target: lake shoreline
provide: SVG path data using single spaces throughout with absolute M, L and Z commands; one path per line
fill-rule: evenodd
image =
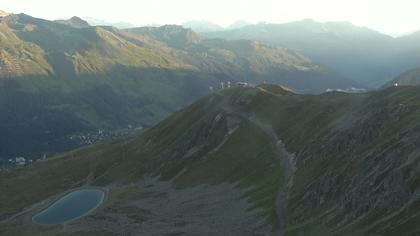
M 101 208 L 107 200 L 108 198 L 109 193 L 109 189 L 105 187 L 91 186 L 85 186 L 81 187 L 70 189 L 54 197 L 44 206 L 38 209 L 32 214 L 31 218 L 31 222 L 34 224 L 42 226 L 50 226 L 63 225 L 76 221 L 89 215 Z M 45 211 L 52 207 L 56 204 L 61 200 L 62 200 L 69 195 L 78 191 L 82 191 L 85 190 L 93 190 L 100 191 L 102 194 L 101 198 L 97 205 L 83 214 L 77 217 L 58 223 L 52 223 L 52 224 L 37 222 L 35 218 L 37 216 L 41 214 Z

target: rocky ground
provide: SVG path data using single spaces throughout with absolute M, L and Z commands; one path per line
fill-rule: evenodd
M 31 222 L 31 216 L 58 198 L 49 199 L 37 204 L 13 218 L 7 224 L 12 227 L 16 224 L 23 224 L 21 229 L 17 231 L 21 235 L 37 235 L 36 232 L 44 232 L 39 235 L 82 235 L 86 233 L 94 234 L 100 232 L 106 235 L 210 235 L 247 235 L 270 235 L 272 228 L 262 216 L 262 212 L 251 205 L 244 197 L 244 191 L 238 188 L 237 184 L 203 185 L 182 189 L 177 189 L 171 181 L 161 181 L 157 178 L 146 177 L 137 183 L 124 186 L 111 186 L 107 198 L 103 206 L 90 215 L 78 220 L 57 226 L 40 226 Z

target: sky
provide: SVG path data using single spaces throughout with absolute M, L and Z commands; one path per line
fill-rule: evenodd
M 115 1 L 107 0 L 0 0 L 0 10 L 12 13 L 24 13 L 37 17 L 51 20 L 69 18 L 73 16 L 88 17 L 114 22 L 128 22 L 138 26 L 154 24 L 180 24 L 193 20 L 206 20 L 226 27 L 236 21 L 241 20 L 251 23 L 265 22 L 274 23 L 282 23 L 310 18 L 320 22 L 333 21 L 349 21 L 356 25 L 368 27 L 390 35 L 396 36 L 420 30 L 420 18 L 418 14 L 420 7 L 420 0 L 147 0 L 119 0 Z

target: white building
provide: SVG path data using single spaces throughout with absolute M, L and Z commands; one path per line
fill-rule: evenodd
M 25 165 L 26 163 L 26 159 L 23 157 L 16 157 L 15 160 L 15 164 L 21 166 Z
M 246 87 L 250 86 L 250 84 L 246 82 L 237 82 L 236 85 L 242 87 Z

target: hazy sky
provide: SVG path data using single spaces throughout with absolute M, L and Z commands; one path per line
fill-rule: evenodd
M 251 23 L 263 22 L 280 23 L 308 18 L 320 21 L 349 21 L 357 25 L 366 26 L 388 34 L 395 35 L 420 30 L 420 0 L 152 0 L 148 1 L 144 0 L 0 0 L 0 9 L 9 12 L 17 13 L 21 12 L 38 17 L 47 19 L 68 18 L 75 15 L 83 17 L 90 17 L 114 22 L 125 21 L 139 26 L 149 24 L 179 24 L 191 20 L 207 20 L 221 25 L 226 26 L 238 20 L 244 20 Z

